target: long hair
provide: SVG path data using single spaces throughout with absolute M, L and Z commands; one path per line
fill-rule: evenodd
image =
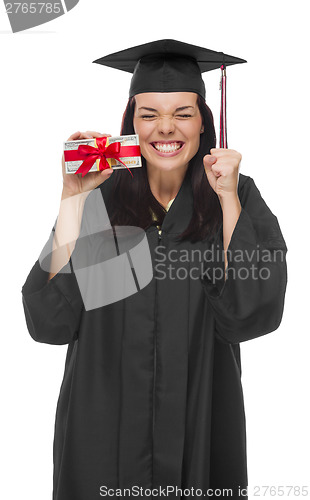
M 200 146 L 195 156 L 190 160 L 186 174 L 190 177 L 193 195 L 193 215 L 188 227 L 177 237 L 181 241 L 186 239 L 193 242 L 205 239 L 207 237 L 212 238 L 221 223 L 221 209 L 218 197 L 211 187 L 207 179 L 203 165 L 203 158 L 206 154 L 210 154 L 210 149 L 216 147 L 216 139 L 213 116 L 211 111 L 201 96 L 197 95 L 197 102 L 201 115 L 204 128 L 204 132 L 200 135 Z M 156 224 L 161 226 L 166 212 L 164 207 L 153 195 L 150 188 L 147 175 L 146 161 L 142 156 L 142 168 L 132 168 L 134 179 L 130 178 L 126 169 L 119 169 L 113 172 L 113 185 L 110 197 L 111 205 L 108 209 L 111 225 L 130 225 L 140 227 L 145 230 L 154 223 L 150 209 L 154 210 L 157 220 Z M 135 134 L 133 122 L 135 107 L 135 98 L 131 97 L 128 102 L 123 117 L 121 129 L 121 135 L 130 135 Z

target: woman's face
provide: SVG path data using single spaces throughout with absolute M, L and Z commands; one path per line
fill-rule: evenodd
M 135 96 L 136 103 L 134 117 L 134 125 L 135 133 L 139 135 L 141 152 L 147 162 L 148 166 L 163 170 L 171 170 L 186 166 L 198 151 L 200 142 L 200 135 L 203 131 L 202 126 L 202 118 L 197 103 L 197 94 L 189 92 L 167 93 L 143 93 Z

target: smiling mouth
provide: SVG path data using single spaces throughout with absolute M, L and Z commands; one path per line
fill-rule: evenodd
M 185 143 L 181 141 L 175 141 L 171 142 L 152 142 L 151 145 L 158 151 L 162 153 L 173 153 L 177 151 L 182 148 Z

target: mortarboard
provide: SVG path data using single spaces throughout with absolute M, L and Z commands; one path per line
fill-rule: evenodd
M 221 68 L 221 106 L 220 129 L 220 147 L 227 148 L 226 100 L 226 66 L 247 62 L 245 60 L 219 52 L 171 39 L 164 39 L 136 46 L 100 58 L 92 62 L 128 72 L 133 74 L 130 85 L 129 98 L 139 93 L 154 92 L 193 92 L 199 94 L 205 99 L 205 86 L 201 74 L 214 69 Z

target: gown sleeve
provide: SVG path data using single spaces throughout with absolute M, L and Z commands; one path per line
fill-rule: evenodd
M 22 301 L 28 330 L 32 338 L 36 341 L 51 344 L 56 344 L 60 345 L 69 343 L 77 338 L 80 317 L 83 306 L 82 300 L 78 284 L 75 275 L 72 271 L 71 259 L 51 280 L 48 280 L 49 273 L 45 270 L 47 267 L 40 264 L 40 257 L 35 263 L 22 287 Z M 53 237 L 53 230 L 51 235 L 44 248 L 44 253 L 48 255 L 51 253 Z
M 82 267 L 86 265 L 92 257 L 93 240 L 97 241 L 96 236 L 111 226 L 106 209 L 105 203 L 109 198 L 114 176 L 93 190 L 87 199 L 84 208 L 79 236 L 69 261 L 52 279 L 48 280 L 53 244 L 54 231 L 56 226 L 56 222 L 45 246 L 30 272 L 22 288 L 22 299 L 28 331 L 35 341 L 51 344 L 67 344 L 77 339 L 82 314 L 85 310 L 84 303 L 79 284 L 74 271 L 80 262 Z
M 207 298 L 212 307 L 214 313 L 217 339 L 225 343 L 234 344 L 255 338 L 271 332 L 278 328 L 282 319 L 287 279 L 286 254 L 287 248 L 276 217 L 267 206 L 254 182 L 251 177 L 242 176 L 245 180 L 240 188 L 240 181 L 238 191 L 241 207 L 241 212 L 233 232 L 227 251 L 227 259 L 228 263 L 225 281 L 223 242 L 223 225 L 221 225 L 213 243 L 212 258 L 205 262 L 201 279 Z

